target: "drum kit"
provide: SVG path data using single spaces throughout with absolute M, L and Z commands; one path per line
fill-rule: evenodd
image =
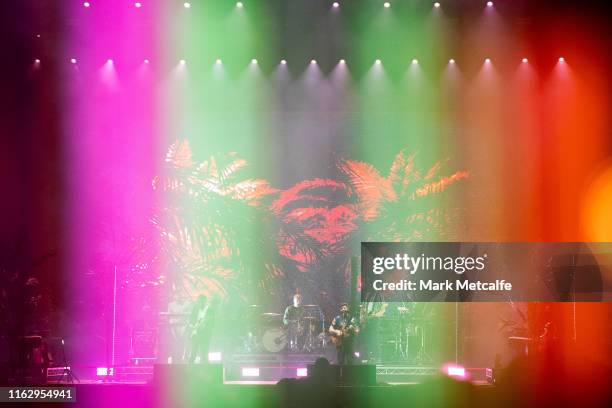
M 380 362 L 408 362 L 412 364 L 430 363 L 432 358 L 429 352 L 431 339 L 432 321 L 431 309 L 426 305 L 415 303 L 403 302 L 398 304 L 379 303 L 382 307 L 382 313 L 375 311 L 367 311 L 361 318 L 362 329 L 361 336 L 362 344 L 367 344 L 367 358 Z
M 266 312 L 262 313 L 261 305 L 250 305 L 247 317 L 247 328 L 244 340 L 244 351 L 251 353 L 279 353 L 285 351 L 300 353 L 307 353 L 316 352 L 324 349 L 327 343 L 327 337 L 325 333 L 325 323 L 323 313 L 318 305 L 303 305 L 304 313 L 300 319 L 289 321 L 287 325 L 283 324 L 283 317 L 280 313 Z

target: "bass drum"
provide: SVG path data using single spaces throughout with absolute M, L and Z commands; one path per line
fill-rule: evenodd
M 262 338 L 262 345 L 265 351 L 272 353 L 277 353 L 285 349 L 287 345 L 287 337 L 286 333 L 284 329 L 279 327 L 271 328 L 264 331 Z

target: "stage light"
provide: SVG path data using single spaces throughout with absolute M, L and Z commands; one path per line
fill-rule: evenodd
M 308 375 L 307 368 L 300 367 L 302 368 L 296 368 L 296 376 L 299 377 L 306 377 Z
M 41 35 L 39 34 L 36 35 L 37 38 L 41 38 Z
M 450 60 L 449 58 L 449 64 L 455 64 L 455 60 L 451 58 Z
M 412 59 L 412 62 L 410 62 L 414 65 L 417 65 L 418 64 L 418 60 L 416 59 Z
M 435 8 L 440 8 L 440 6 L 441 6 L 439 2 L 435 2 L 434 5 Z
M 491 61 L 490 58 L 485 58 L 485 61 L 484 62 L 488 64 L 492 62 Z
M 382 63 L 380 59 L 376 59 L 375 62 L 376 65 L 380 65 Z
M 310 62 L 311 65 L 317 64 L 317 61 L 314 59 L 313 58 Z
M 455 377 L 463 379 L 466 377 L 466 372 L 464 367 L 452 365 L 448 365 L 446 368 L 446 373 L 448 376 Z
M 89 8 L 91 6 L 90 2 L 83 2 L 83 6 L 86 8 Z
M 492 1 L 488 1 L 486 4 L 487 7 L 493 7 L 493 3 Z
M 186 65 L 186 60 L 182 59 L 180 61 L 179 59 L 179 64 L 183 66 Z
M 565 61 L 564 57 L 559 57 L 558 61 L 561 63 L 565 62 Z
M 388 2 L 386 2 L 382 5 L 386 8 L 390 8 L 391 4 Z
M 280 63 L 283 65 L 286 65 L 287 63 L 287 61 L 285 59 L 281 59 Z
M 241 2 L 237 2 L 236 5 L 237 8 L 243 8 L 243 3 Z
M 211 362 L 218 362 L 222 361 L 222 353 L 220 352 L 209 352 L 208 355 L 208 361 Z
M 255 367 L 243 367 L 242 370 L 242 376 L 245 377 L 259 377 L 260 373 L 260 369 Z
M 35 59 L 34 62 L 36 64 L 40 64 L 41 60 L 39 59 Z
M 251 60 L 251 64 L 257 64 L 258 63 L 257 59 L 254 58 Z
M 522 58 L 522 63 L 528 63 L 528 59 L 526 58 Z
M 186 2 L 182 5 L 184 5 L 184 8 L 191 8 L 191 4 L 189 2 Z
M 339 62 L 339 63 L 343 65 L 347 62 L 343 59 L 340 59 Z
M 78 61 L 74 58 L 71 58 L 70 61 L 72 64 L 76 64 L 77 62 Z
M 339 8 L 340 4 L 338 2 L 334 2 L 332 5 L 333 8 Z
M 358 358 L 360 357 L 360 352 L 354 352 L 354 356 Z
M 215 63 L 219 65 L 222 64 L 222 60 L 219 58 L 218 57 L 215 61 Z
M 150 62 L 149 59 L 144 59 L 144 63 L 147 64 L 151 63 Z
M 112 65 L 113 64 L 113 60 L 111 59 L 107 59 L 107 64 Z
M 114 374 L 114 370 L 111 366 L 110 368 L 104 367 L 97 367 L 96 370 L 96 375 L 99 376 L 111 376 Z
M 140 8 L 142 7 L 142 3 L 140 2 L 135 2 L 134 5 L 136 8 Z

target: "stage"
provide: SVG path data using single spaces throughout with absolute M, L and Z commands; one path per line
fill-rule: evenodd
M 595 0 L 88 0 L 0 0 L 0 234 L 0 386 L 74 386 L 79 406 L 360 407 L 478 407 L 607 406 L 612 376 L 612 66 L 609 1 Z

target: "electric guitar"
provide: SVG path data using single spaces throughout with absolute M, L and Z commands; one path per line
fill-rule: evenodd
M 348 325 L 342 325 L 340 329 L 341 334 L 332 333 L 331 340 L 332 344 L 338 347 L 340 347 L 345 339 L 349 338 L 353 336 L 358 333 L 357 329 L 354 325 L 350 324 Z
M 207 322 L 206 323 L 208 311 L 208 305 L 206 305 L 205 308 L 206 310 L 197 318 L 195 322 L 189 325 L 187 331 L 189 335 L 190 336 L 187 337 L 192 338 L 201 331 L 203 330 Z

